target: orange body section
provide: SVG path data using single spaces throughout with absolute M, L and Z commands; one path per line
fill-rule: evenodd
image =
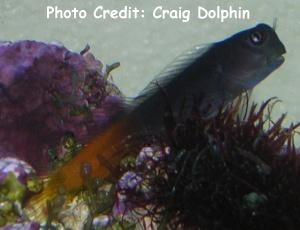
M 55 184 L 57 186 L 61 186 L 68 190 L 73 190 L 83 185 L 81 168 L 83 164 L 87 163 L 92 168 L 91 175 L 94 177 L 106 177 L 110 175 L 110 170 L 107 166 L 106 163 L 113 165 L 119 162 L 119 161 L 122 156 L 116 152 L 116 148 L 114 146 L 118 145 L 121 140 L 125 137 L 128 131 L 126 132 L 126 122 L 118 122 L 111 126 L 102 134 L 97 137 L 90 143 L 71 160 L 63 166 L 56 171 L 50 180 L 49 185 Z
M 123 156 L 117 152 L 115 146 L 119 145 L 122 140 L 127 136 L 129 130 L 127 127 L 130 122 L 126 122 L 128 119 L 124 119 L 110 126 L 102 134 L 98 136 L 86 146 L 72 159 L 56 171 L 51 175 L 47 184 L 43 191 L 30 199 L 26 206 L 35 209 L 29 211 L 31 217 L 33 217 L 37 220 L 43 218 L 46 211 L 47 200 L 54 198 L 60 188 L 63 188 L 65 192 L 70 192 L 80 188 L 83 184 L 82 165 L 87 163 L 91 168 L 91 176 L 104 178 L 110 176 L 111 170 L 107 164 L 117 166 Z

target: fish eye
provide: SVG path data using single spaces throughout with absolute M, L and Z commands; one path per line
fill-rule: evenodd
M 256 45 L 260 45 L 264 42 L 264 38 L 261 32 L 257 31 L 254 32 L 250 34 L 250 39 L 252 43 L 252 44 Z

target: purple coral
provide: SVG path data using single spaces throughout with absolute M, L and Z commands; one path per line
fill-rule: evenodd
M 8 225 L 3 228 L 3 230 L 36 230 L 40 229 L 40 227 L 39 223 L 35 222 L 30 222 L 26 223 L 20 223 Z
M 0 43 L 0 157 L 16 157 L 29 163 L 39 172 L 46 171 L 49 161 L 48 150 L 55 147 L 66 133 L 73 133 L 77 140 L 84 142 L 91 136 L 98 132 L 117 114 L 122 110 L 122 102 L 121 97 L 108 91 L 107 87 L 108 83 L 102 69 L 102 63 L 94 58 L 88 50 L 79 54 L 70 51 L 61 45 L 30 41 Z
M 141 181 L 143 179 L 140 176 L 133 172 L 129 171 L 122 176 L 118 183 L 118 187 L 122 190 L 131 189 L 135 189 Z
M 155 177 L 160 168 L 160 164 L 167 158 L 171 155 L 171 150 L 169 146 L 162 148 L 158 146 L 149 146 L 141 149 L 136 159 L 136 171 L 129 171 L 125 172 L 119 180 L 117 184 L 117 194 L 115 202 L 113 209 L 113 216 L 117 217 L 118 216 L 124 217 L 129 215 L 133 213 L 136 208 L 138 208 L 141 203 L 147 203 L 151 198 L 151 190 L 149 182 L 154 175 Z

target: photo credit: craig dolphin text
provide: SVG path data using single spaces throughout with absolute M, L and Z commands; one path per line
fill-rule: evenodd
M 138 19 L 140 20 L 146 17 L 150 16 L 150 10 L 153 18 L 158 21 L 163 20 L 175 20 L 180 21 L 184 23 L 188 22 L 192 19 L 197 20 L 216 20 L 222 22 L 229 20 L 249 20 L 251 16 L 250 15 L 250 10 L 244 8 L 240 6 L 234 7 L 230 5 L 226 7 L 222 7 L 218 5 L 212 8 L 206 8 L 202 6 L 196 6 L 195 8 L 191 9 L 184 8 L 180 6 L 175 8 L 169 8 L 165 6 L 158 5 L 151 9 L 141 9 L 134 6 L 130 6 L 124 5 L 117 8 L 119 9 L 111 9 L 104 6 L 100 5 L 94 8 L 92 12 L 84 9 L 78 9 L 75 7 L 67 9 L 63 9 L 57 5 L 55 6 L 47 6 L 46 11 L 46 19 L 85 19 L 90 16 L 98 20 L 114 19 L 125 20 L 134 20 Z

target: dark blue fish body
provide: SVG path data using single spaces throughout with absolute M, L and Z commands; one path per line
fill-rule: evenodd
M 177 112 L 182 104 L 184 97 L 186 102 L 191 103 L 193 98 L 202 98 L 202 106 L 210 106 L 216 109 L 220 106 L 232 100 L 246 91 L 250 90 L 280 66 L 284 61 L 282 55 L 286 52 L 284 46 L 273 29 L 269 26 L 265 24 L 260 24 L 255 27 L 249 29 L 238 33 L 224 40 L 203 48 L 197 48 L 178 58 L 147 86 L 133 102 L 134 106 L 130 110 L 129 115 L 137 122 L 144 126 L 154 127 L 162 125 L 163 114 L 167 106 L 171 106 L 173 111 Z
M 281 65 L 283 60 L 282 54 L 286 52 L 284 46 L 280 41 L 272 28 L 264 24 L 260 24 L 255 27 L 238 33 L 227 39 L 204 48 L 197 48 L 178 58 L 144 89 L 138 97 L 134 99 L 128 109 L 115 120 L 98 136 L 70 161 L 56 171 L 50 178 L 48 184 L 41 193 L 29 202 L 29 207 L 39 207 L 32 211 L 31 216 L 38 220 L 42 215 L 43 207 L 48 199 L 53 198 L 58 188 L 62 187 L 70 191 L 80 188 L 83 184 L 82 176 L 80 168 L 88 163 L 92 170 L 92 176 L 99 177 L 108 177 L 111 173 L 111 166 L 120 162 L 122 156 L 115 147 L 119 145 L 122 140 L 134 132 L 138 132 L 147 127 L 153 129 L 163 127 L 163 115 L 167 106 L 171 106 L 174 113 L 178 111 L 184 97 L 188 103 L 190 97 L 202 97 L 204 102 L 216 108 L 224 103 L 232 100 L 246 90 L 251 89 Z

